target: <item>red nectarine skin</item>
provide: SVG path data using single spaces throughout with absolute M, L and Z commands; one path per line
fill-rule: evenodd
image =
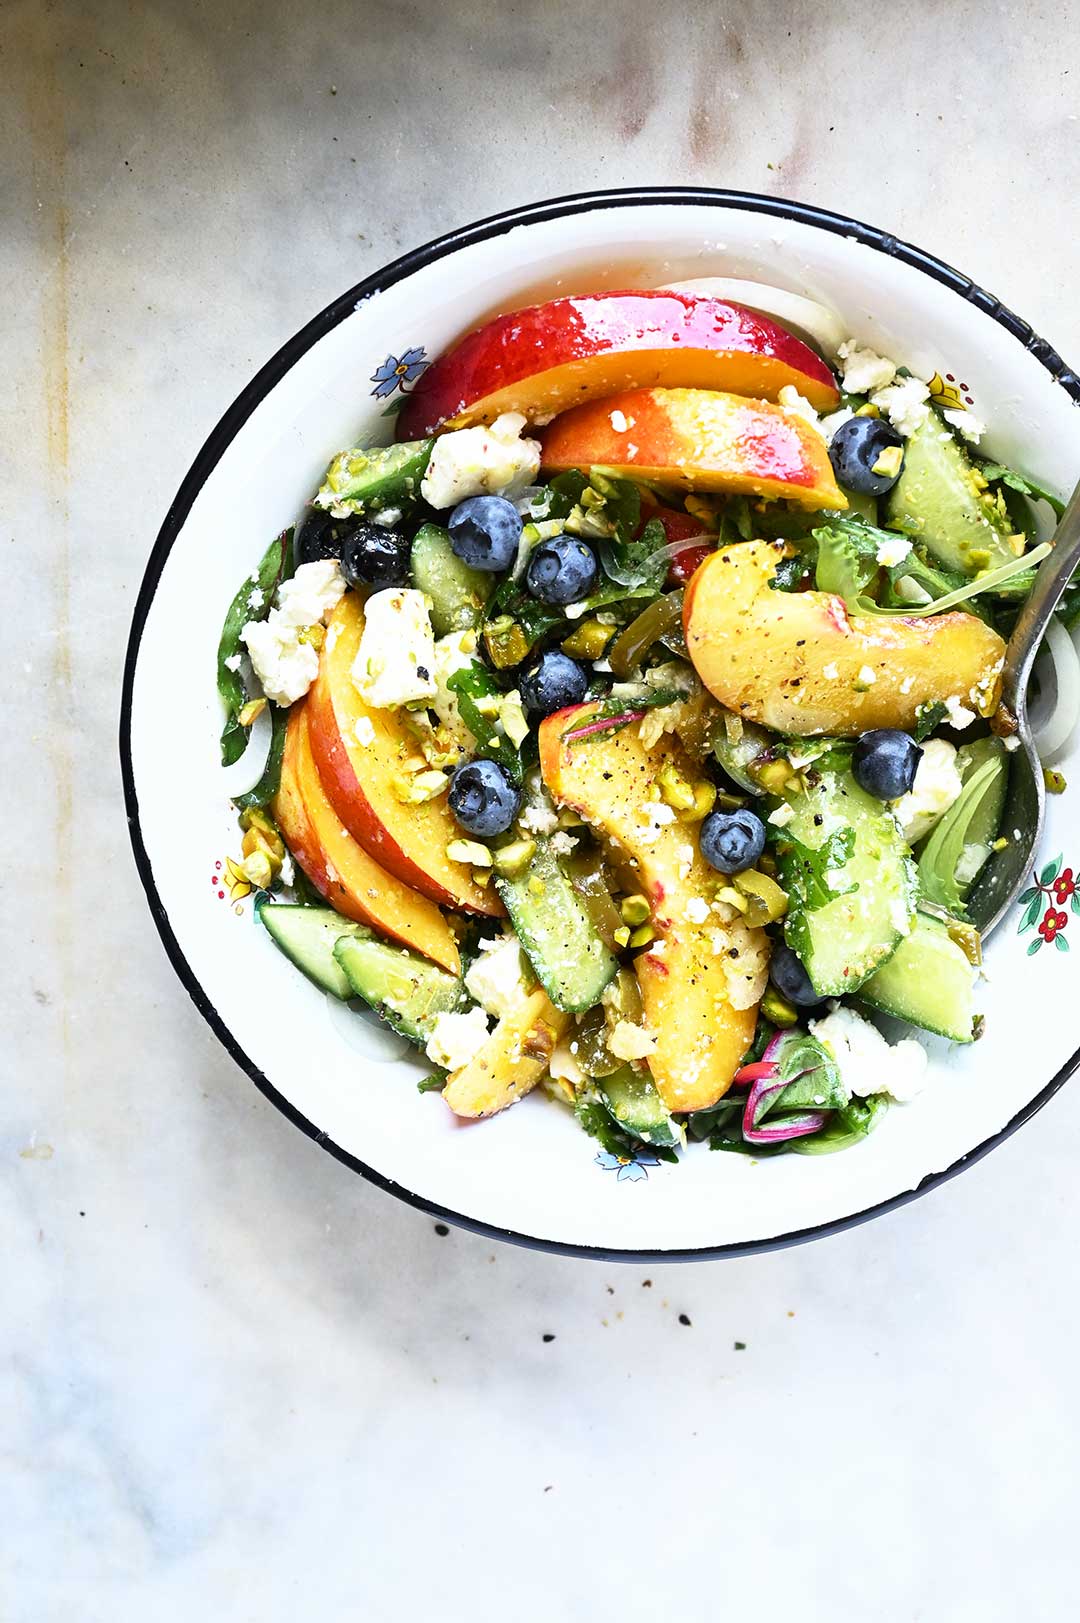
M 834 408 L 839 398 L 833 374 L 812 350 L 775 323 L 742 307 L 698 295 L 660 290 L 603 292 L 558 299 L 497 317 L 469 334 L 426 369 L 397 419 L 397 439 L 417 439 L 441 428 L 493 420 L 501 411 L 522 411 L 530 420 L 628 388 L 659 385 L 718 389 L 774 400 L 782 386 L 792 384 L 821 411 Z
M 803 419 L 774 404 L 718 391 L 664 388 L 630 391 L 563 412 L 543 433 L 542 467 L 549 472 L 603 465 L 633 478 L 696 490 L 751 494 L 771 499 L 786 498 L 811 508 L 845 508 L 847 503 L 835 480 L 824 437 Z
M 343 916 L 374 927 L 386 936 L 417 951 L 456 975 L 460 969 L 460 957 L 453 933 L 437 906 L 384 871 L 348 834 L 331 808 L 311 754 L 306 704 L 296 704 L 290 713 L 280 783 L 272 810 L 292 855 L 320 894 Z

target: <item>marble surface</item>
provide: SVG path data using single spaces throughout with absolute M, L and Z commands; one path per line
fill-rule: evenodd
M 864 5 L 481 3 L 188 4 L 9 0 L 0 17 L 0 265 L 6 290 L 0 425 L 7 616 L 2 645 L 15 823 L 3 870 L 3 1083 L 0 1107 L 0 1617 L 7 1623 L 414 1618 L 456 1620 L 696 1617 L 1054 1620 L 1074 1615 L 1077 1300 L 1074 1238 L 1080 1099 L 1075 1083 L 1005 1148 L 927 1200 L 826 1243 L 736 1263 L 636 1269 L 552 1259 L 451 1232 L 361 1182 L 287 1125 L 218 1047 L 172 976 L 129 859 L 115 746 L 119 678 L 130 610 L 158 522 L 206 432 L 258 364 L 337 292 L 409 245 L 500 207 L 592 186 L 694 181 L 768 191 L 839 207 L 922 242 L 1000 293 L 1074 360 L 1080 349 L 1075 299 L 1078 25 L 1069 8 L 916 1 L 870 26 Z

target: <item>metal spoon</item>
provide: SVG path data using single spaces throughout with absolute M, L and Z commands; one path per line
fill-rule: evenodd
M 1039 568 L 1032 591 L 1024 603 L 1007 646 L 1002 681 L 1001 705 L 1006 717 L 1013 719 L 1019 744 L 1010 754 L 1010 773 L 1003 823 L 1009 843 L 991 857 L 980 875 L 967 904 L 969 914 L 984 938 L 1000 923 L 1029 879 L 1033 861 L 1041 838 L 1045 813 L 1045 789 L 1042 764 L 1032 741 L 1027 708 L 1027 688 L 1034 660 L 1050 621 L 1068 583 L 1080 564 L 1080 487 L 1078 483 L 1055 533 L 1053 550 Z

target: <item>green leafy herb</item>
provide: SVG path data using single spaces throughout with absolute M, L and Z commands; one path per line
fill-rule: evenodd
M 520 751 L 498 727 L 498 714 L 487 714 L 488 707 L 477 702 L 489 699 L 502 700 L 505 695 L 492 673 L 476 660 L 449 676 L 446 687 L 456 696 L 461 717 L 476 740 L 478 753 L 499 762 L 517 783 L 522 782 L 523 772 Z
M 422 1094 L 430 1092 L 442 1092 L 445 1087 L 449 1073 L 440 1067 L 417 1083 L 417 1091 Z
M 979 465 L 979 471 L 989 484 L 1000 484 L 1030 499 L 1040 500 L 1048 504 L 1060 520 L 1066 507 L 1064 501 L 1026 474 L 1022 474 L 1000 463 L 985 462 Z
M 948 714 L 947 706 L 940 701 L 929 701 L 918 706 L 915 713 L 916 719 L 913 735 L 917 743 L 921 743 L 935 731 Z
M 818 590 L 841 596 L 850 607 L 856 606 L 881 568 L 877 555 L 877 536 L 882 533 L 858 521 L 842 524 L 837 523 L 815 529 L 812 536 L 817 543 L 817 557 L 815 569 L 815 584 Z
M 618 585 L 629 587 L 651 587 L 658 592 L 663 586 L 668 571 L 668 560 L 665 552 L 666 536 L 662 523 L 656 519 L 651 519 L 636 539 L 600 540 L 598 548 L 601 565 L 607 577 Z
M 782 558 L 777 565 L 769 581 L 770 588 L 778 591 L 793 592 L 801 589 L 806 581 L 813 566 L 813 561 L 804 554 L 798 554 L 792 557 Z
M 247 746 L 250 731 L 239 724 L 238 716 L 248 697 L 239 670 L 232 668 L 244 651 L 240 633 L 248 622 L 264 620 L 269 613 L 277 587 L 293 573 L 293 530 L 288 528 L 270 544 L 255 572 L 244 581 L 234 597 L 224 621 L 217 652 L 217 687 L 226 711 L 226 720 L 221 736 L 221 760 L 226 767 L 239 760 Z
M 785 854 L 792 852 L 795 860 L 788 874 L 788 882 L 793 895 L 791 912 L 804 914 L 818 910 L 841 896 L 851 893 L 859 887 L 833 888 L 828 882 L 828 874 L 843 868 L 851 858 L 855 845 L 855 833 L 851 827 L 832 830 L 819 847 L 810 847 L 790 834 L 786 828 L 779 831 L 775 841 Z
M 832 1118 L 820 1132 L 790 1141 L 789 1147 L 792 1153 L 809 1155 L 833 1153 L 850 1147 L 864 1138 L 872 1131 L 890 1106 L 885 1095 L 874 1095 L 865 1100 L 852 1099 L 836 1111 Z

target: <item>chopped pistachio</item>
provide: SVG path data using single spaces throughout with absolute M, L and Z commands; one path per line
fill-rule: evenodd
M 680 820 L 686 822 L 701 821 L 713 808 L 717 799 L 717 788 L 711 781 L 703 780 L 693 785 L 693 803 L 682 815 Z
M 798 1010 L 771 985 L 766 988 L 760 1006 L 762 1015 L 777 1027 L 786 1028 L 796 1025 L 799 1017 Z
M 488 848 L 476 841 L 456 839 L 449 842 L 446 847 L 446 854 L 449 860 L 468 864 L 481 869 L 492 867 L 492 854 Z
M 424 804 L 438 797 L 446 788 L 449 781 L 448 773 L 440 770 L 432 769 L 413 772 L 409 774 L 403 773 L 397 774 L 392 778 L 391 786 L 395 795 L 403 804 L 412 805 Z
M 651 924 L 644 924 L 631 933 L 629 939 L 629 946 L 633 949 L 639 949 L 650 944 L 654 937 L 655 933 Z
M 562 651 L 573 657 L 592 661 L 601 658 L 612 638 L 615 628 L 602 623 L 594 617 L 580 622 L 573 631 L 561 644 Z
M 298 642 L 312 646 L 315 650 L 321 650 L 325 641 L 326 631 L 325 627 L 318 623 L 303 628 L 298 634 Z
M 536 850 L 536 841 L 530 838 L 521 838 L 513 841 L 495 851 L 492 858 L 495 872 L 502 877 L 511 878 L 519 877 L 529 865 Z
M 771 793 L 781 793 L 793 775 L 790 764 L 784 759 L 778 759 L 751 769 L 755 778 L 764 789 Z
M 982 961 L 981 933 L 972 925 L 959 920 L 951 920 L 947 928 L 948 935 L 962 950 L 970 963 L 975 967 L 981 966 Z
M 990 848 L 992 852 L 1000 852 L 1008 847 L 1009 841 L 1007 837 L 1003 836 L 992 842 Z
M 499 715 L 501 703 L 501 695 L 497 693 L 476 696 L 473 702 L 478 713 L 486 719 L 493 719 Z
M 623 923 L 634 928 L 647 923 L 651 918 L 651 910 L 650 905 L 646 897 L 639 892 L 625 897 L 620 905 L 620 913 Z
M 748 902 L 749 921 L 756 926 L 775 922 L 786 914 L 788 906 L 788 895 L 772 878 L 756 870 L 750 869 L 735 875 L 732 882 L 734 887 Z
M 514 748 L 519 748 L 529 734 L 529 724 L 524 712 L 520 694 L 516 688 L 504 695 L 501 701 L 499 713 L 505 734 Z
M 862 406 L 856 409 L 854 416 L 863 417 L 876 418 L 880 417 L 880 409 L 869 401 Z
M 1067 782 L 1064 776 L 1060 771 L 1046 767 L 1044 767 L 1043 772 L 1044 783 L 1047 791 L 1052 794 L 1058 795 L 1064 792 L 1067 786 Z
M 903 459 L 903 447 L 896 445 L 892 445 L 887 447 L 882 451 L 873 465 L 871 470 L 874 474 L 889 478 L 893 478 L 899 474 Z
M 254 722 L 265 710 L 268 702 L 264 695 L 250 700 L 243 705 L 237 715 L 238 724 L 245 728 L 250 727 Z
M 724 902 L 733 907 L 740 913 L 746 913 L 749 908 L 749 901 L 732 886 L 720 886 L 716 892 L 717 900 Z
M 692 786 L 673 764 L 668 762 L 661 769 L 657 778 L 661 800 L 677 811 L 687 811 L 694 807 L 694 791 Z
M 486 888 L 493 876 L 491 869 L 479 869 L 474 867 L 472 871 L 472 877 L 474 882 L 481 888 Z
M 627 947 L 630 941 L 631 933 L 630 929 L 625 925 L 617 928 L 613 933 L 613 938 L 616 944 L 619 948 L 623 948 Z

